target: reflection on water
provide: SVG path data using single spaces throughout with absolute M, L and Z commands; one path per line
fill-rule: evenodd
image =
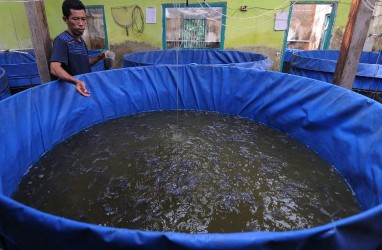
M 178 113 L 178 120 L 176 111 L 146 113 L 120 118 L 96 125 L 58 145 L 40 159 L 25 176 L 13 198 L 28 205 L 49 213 L 73 219 L 103 225 L 136 229 L 198 233 L 217 232 L 236 232 L 260 230 L 267 231 L 280 231 L 309 228 L 358 213 L 359 208 L 348 185 L 336 171 L 313 152 L 287 136 L 257 123 L 236 117 L 214 113 L 183 111 Z

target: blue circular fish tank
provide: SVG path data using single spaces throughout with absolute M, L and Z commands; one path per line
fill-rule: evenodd
M 123 67 L 149 66 L 156 65 L 198 65 L 221 66 L 232 66 L 250 68 L 261 69 L 265 70 L 270 68 L 272 66 L 272 62 L 264 55 L 251 52 L 246 52 L 230 50 L 197 49 L 182 49 L 178 50 L 174 49 L 164 50 L 151 51 L 137 52 L 125 55 L 123 58 Z
M 374 250 L 382 245 L 382 135 L 381 131 L 382 117 L 382 105 L 351 91 L 320 81 L 282 73 L 236 67 L 184 66 L 164 66 L 153 67 L 133 67 L 79 75 L 79 79 L 85 81 L 92 96 L 88 98 L 79 95 L 72 84 L 55 81 L 29 89 L 0 102 L 0 149 L 0 235 L 4 240 L 7 249 L 334 249 L 357 249 Z M 114 118 L 142 112 L 161 110 L 197 110 L 212 111 L 244 117 L 264 124 L 287 134 L 309 147 L 337 169 L 350 185 L 362 209 L 361 213 L 323 225 L 303 230 L 276 232 L 259 231 L 240 233 L 190 234 L 184 233 L 147 231 L 108 227 L 79 222 L 45 213 L 17 202 L 11 198 L 21 179 L 28 170 L 45 152 L 74 134 L 96 124 Z
M 313 50 L 309 51 L 299 51 L 293 52 L 290 63 L 290 72 L 293 74 L 332 83 L 333 78 L 340 53 L 338 50 Z M 377 52 L 362 52 L 360 58 L 352 88 L 356 90 L 375 91 L 382 91 L 382 56 Z
M 9 88 L 14 89 L 24 87 L 32 87 L 41 84 L 40 78 L 36 61 L 35 54 L 32 50 L 27 50 L 25 51 L 8 51 L 0 53 L 0 67 L 4 68 L 9 84 Z
M 0 53 L 0 65 L 5 71 L 5 75 L 8 79 L 9 87 L 12 93 L 17 93 L 26 89 L 40 85 L 42 84 L 40 77 L 36 60 L 35 54 L 33 50 L 22 50 L 18 51 L 16 50 L 14 51 L 7 51 Z M 104 70 L 104 61 L 100 61 L 91 67 L 92 72 L 100 71 Z M 101 51 L 98 50 L 88 50 L 88 56 L 92 57 L 96 55 Z

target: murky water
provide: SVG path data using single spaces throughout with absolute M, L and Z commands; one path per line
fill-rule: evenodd
M 58 145 L 40 159 L 25 176 L 13 198 L 37 209 L 68 218 L 103 225 L 136 229 L 200 233 L 223 232 L 236 232 L 260 230 L 269 231 L 280 231 L 309 228 L 358 213 L 359 207 L 348 185 L 336 171 L 313 152 L 285 135 L 254 122 L 218 113 L 165 111 L 148 113 L 116 119 L 95 126 L 72 137 Z

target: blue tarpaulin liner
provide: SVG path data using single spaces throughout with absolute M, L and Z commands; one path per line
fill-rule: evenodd
M 5 70 L 6 74 L 9 84 L 10 88 L 26 86 L 33 86 L 41 84 L 38 68 L 36 62 L 35 55 L 33 51 L 9 51 L 11 52 L 0 53 L 0 66 Z
M 88 98 L 79 95 L 72 84 L 56 81 L 23 91 L 0 102 L 0 149 L 0 233 L 4 238 L 9 249 L 202 249 L 319 249 L 374 250 L 382 244 L 382 105 L 368 98 L 340 87 L 316 80 L 275 72 L 236 67 L 184 66 L 159 66 L 155 67 L 134 67 L 93 73 L 77 76 L 85 82 L 92 96 Z M 197 234 L 144 231 L 106 227 L 79 222 L 51 215 L 20 204 L 10 198 L 22 177 L 33 163 L 54 146 L 74 134 L 97 123 L 110 119 L 140 112 L 176 109 L 214 111 L 235 115 L 257 121 L 288 134 L 309 147 L 338 169 L 351 186 L 363 211 L 359 214 L 323 225 L 304 230 L 277 232 L 264 232 Z
M 36 60 L 35 53 L 32 51 L 10 51 L 8 52 L 0 53 L 0 67 L 4 68 L 9 84 L 9 88 L 15 88 L 27 86 L 33 86 L 40 85 L 41 81 Z M 94 65 L 92 67 L 92 72 L 104 70 L 104 66 L 103 61 L 99 61 Z M 99 50 L 89 50 L 89 58 L 99 53 Z
M 10 96 L 11 94 L 9 88 L 8 82 L 6 77 L 4 69 L 0 68 L 0 100 L 2 100 Z
M 290 64 L 292 57 L 293 53 L 300 51 L 301 50 L 295 49 L 285 48 L 284 53 L 283 63 L 282 68 L 282 72 L 287 73 L 291 72 L 290 71 Z
M 272 66 L 272 62 L 264 55 L 251 52 L 246 52 L 225 50 L 205 49 L 186 49 L 178 50 L 172 49 L 169 50 L 137 52 L 125 55 L 123 61 L 123 67 L 149 66 L 152 65 L 186 65 L 190 64 L 199 65 L 235 66 L 240 67 L 260 69 L 268 69 Z
M 298 49 L 294 49 L 286 48 L 284 52 L 284 62 L 290 62 L 292 58 L 292 55 L 296 52 L 302 51 Z
M 331 83 L 333 78 L 340 52 L 336 50 L 314 50 L 310 51 L 302 51 L 293 53 L 293 56 L 291 60 L 291 67 L 290 72 L 296 75 L 303 76 L 323 81 Z M 352 87 L 354 89 L 370 91 L 382 91 L 382 56 L 377 52 L 362 52 L 359 62 L 355 78 Z

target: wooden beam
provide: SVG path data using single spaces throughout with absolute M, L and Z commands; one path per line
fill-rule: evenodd
M 44 83 L 51 81 L 51 79 L 48 66 L 52 48 L 51 39 L 50 41 L 49 33 L 45 11 L 44 2 L 42 1 L 35 1 L 32 0 L 25 2 L 26 13 L 28 18 L 29 28 L 31 35 L 32 42 L 34 50 L 36 56 L 36 60 L 40 76 L 41 81 Z
M 373 13 L 372 9 L 375 5 L 375 0 L 353 0 L 350 11 L 349 16 L 341 46 L 339 58 L 336 66 L 336 70 L 334 74 L 333 83 L 348 89 L 352 89 L 352 87 L 355 77 L 359 61 L 367 35 L 370 22 Z

